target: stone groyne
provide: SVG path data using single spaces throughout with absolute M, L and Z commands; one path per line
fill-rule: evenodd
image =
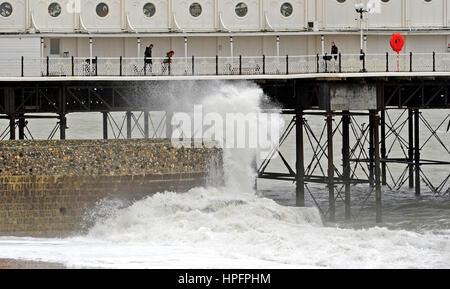
M 81 231 L 86 228 L 84 218 L 96 205 L 100 201 L 107 199 L 116 199 L 132 202 L 158 192 L 171 191 L 184 192 L 194 187 L 222 181 L 214 176 L 221 176 L 222 164 L 222 149 L 204 147 L 198 148 L 176 148 L 167 140 L 72 140 L 70 141 L 10 141 L 0 142 L 0 235 L 62 236 Z

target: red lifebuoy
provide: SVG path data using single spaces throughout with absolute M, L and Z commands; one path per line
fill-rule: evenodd
M 404 40 L 400 33 L 394 33 L 391 38 L 390 40 L 390 44 L 393 50 L 399 54 L 402 49 L 404 45 Z

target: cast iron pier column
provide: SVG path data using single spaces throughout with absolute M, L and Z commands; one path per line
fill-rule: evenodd
M 19 117 L 19 140 L 24 140 L 25 138 L 25 132 L 26 122 L 25 118 L 23 114 L 22 113 Z
M 380 150 L 379 131 L 380 116 L 377 112 L 374 116 L 374 131 L 373 129 L 374 134 L 375 152 L 374 150 L 375 166 L 375 178 L 376 200 L 376 222 L 381 224 L 382 220 L 382 197 L 381 188 L 380 175 L 381 171 L 380 166 Z
M 335 208 L 334 185 L 334 177 L 333 144 L 333 123 L 332 125 L 333 118 L 331 114 L 328 114 L 326 119 L 327 127 L 327 131 L 328 153 L 328 180 L 329 202 L 329 221 L 334 223 L 335 219 Z
M 375 151 L 374 142 L 375 119 L 375 111 L 371 110 L 370 112 L 369 110 L 369 179 L 370 187 L 374 188 L 374 155 Z
M 108 139 L 108 112 L 102 112 L 103 116 L 103 139 L 106 140 Z
M 350 221 L 351 217 L 351 205 L 350 182 L 350 170 L 351 172 L 350 163 L 350 137 L 349 139 L 350 131 L 350 116 L 349 111 L 343 111 L 342 121 L 343 129 L 342 127 L 343 135 L 342 151 L 343 161 L 343 178 L 345 186 L 345 219 Z
M 409 188 L 414 188 L 414 136 L 414 132 L 413 117 L 414 119 L 413 111 L 412 109 L 408 109 L 408 146 L 409 144 L 408 151 L 408 157 L 409 177 Z
M 303 116 L 303 112 L 301 109 L 297 109 L 296 118 L 296 205 L 300 207 L 305 207 L 305 189 L 304 172 L 305 174 L 304 167 L 304 155 L 303 132 L 304 121 Z
M 382 158 L 381 167 L 381 173 L 382 185 L 385 186 L 387 185 L 387 171 L 386 156 L 387 152 L 386 145 L 386 111 L 383 109 L 381 112 L 381 160 Z
M 149 113 L 150 112 L 146 111 L 144 113 L 144 135 L 145 139 L 149 139 Z
M 132 137 L 132 114 L 129 110 L 127 113 L 126 111 L 126 115 L 127 131 L 127 139 L 131 139 Z
M 420 129 L 419 131 L 420 124 L 419 126 L 420 116 L 419 109 L 415 109 L 414 112 L 414 126 L 415 134 L 414 136 L 415 148 L 415 192 L 416 196 L 420 196 L 421 192 L 420 183 L 421 185 L 420 178 Z
M 15 140 L 16 138 L 16 131 L 15 126 L 16 128 L 16 122 L 15 115 L 11 115 L 9 116 L 10 120 L 10 125 L 9 123 L 10 129 L 10 140 Z

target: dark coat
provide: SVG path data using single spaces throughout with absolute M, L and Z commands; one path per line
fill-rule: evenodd
M 334 55 L 334 58 L 337 59 L 337 56 L 339 52 L 338 48 L 335 44 L 334 46 L 332 46 L 331 50 L 331 54 Z
M 146 63 L 148 63 L 152 64 L 152 49 L 149 47 L 147 47 L 145 51 Z

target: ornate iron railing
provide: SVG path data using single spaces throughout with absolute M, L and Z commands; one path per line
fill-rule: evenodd
M 290 56 L 271 56 L 199 57 L 163 57 L 144 58 L 114 57 L 70 57 L 56 58 L 52 57 L 32 59 L 22 57 L 18 59 L 0 60 L 0 76 L 6 77 L 75 76 L 192 76 L 219 75 L 276 75 L 299 74 L 326 73 L 403 72 L 450 72 L 450 53 L 438 53 L 434 53 L 384 54 L 353 54 Z

